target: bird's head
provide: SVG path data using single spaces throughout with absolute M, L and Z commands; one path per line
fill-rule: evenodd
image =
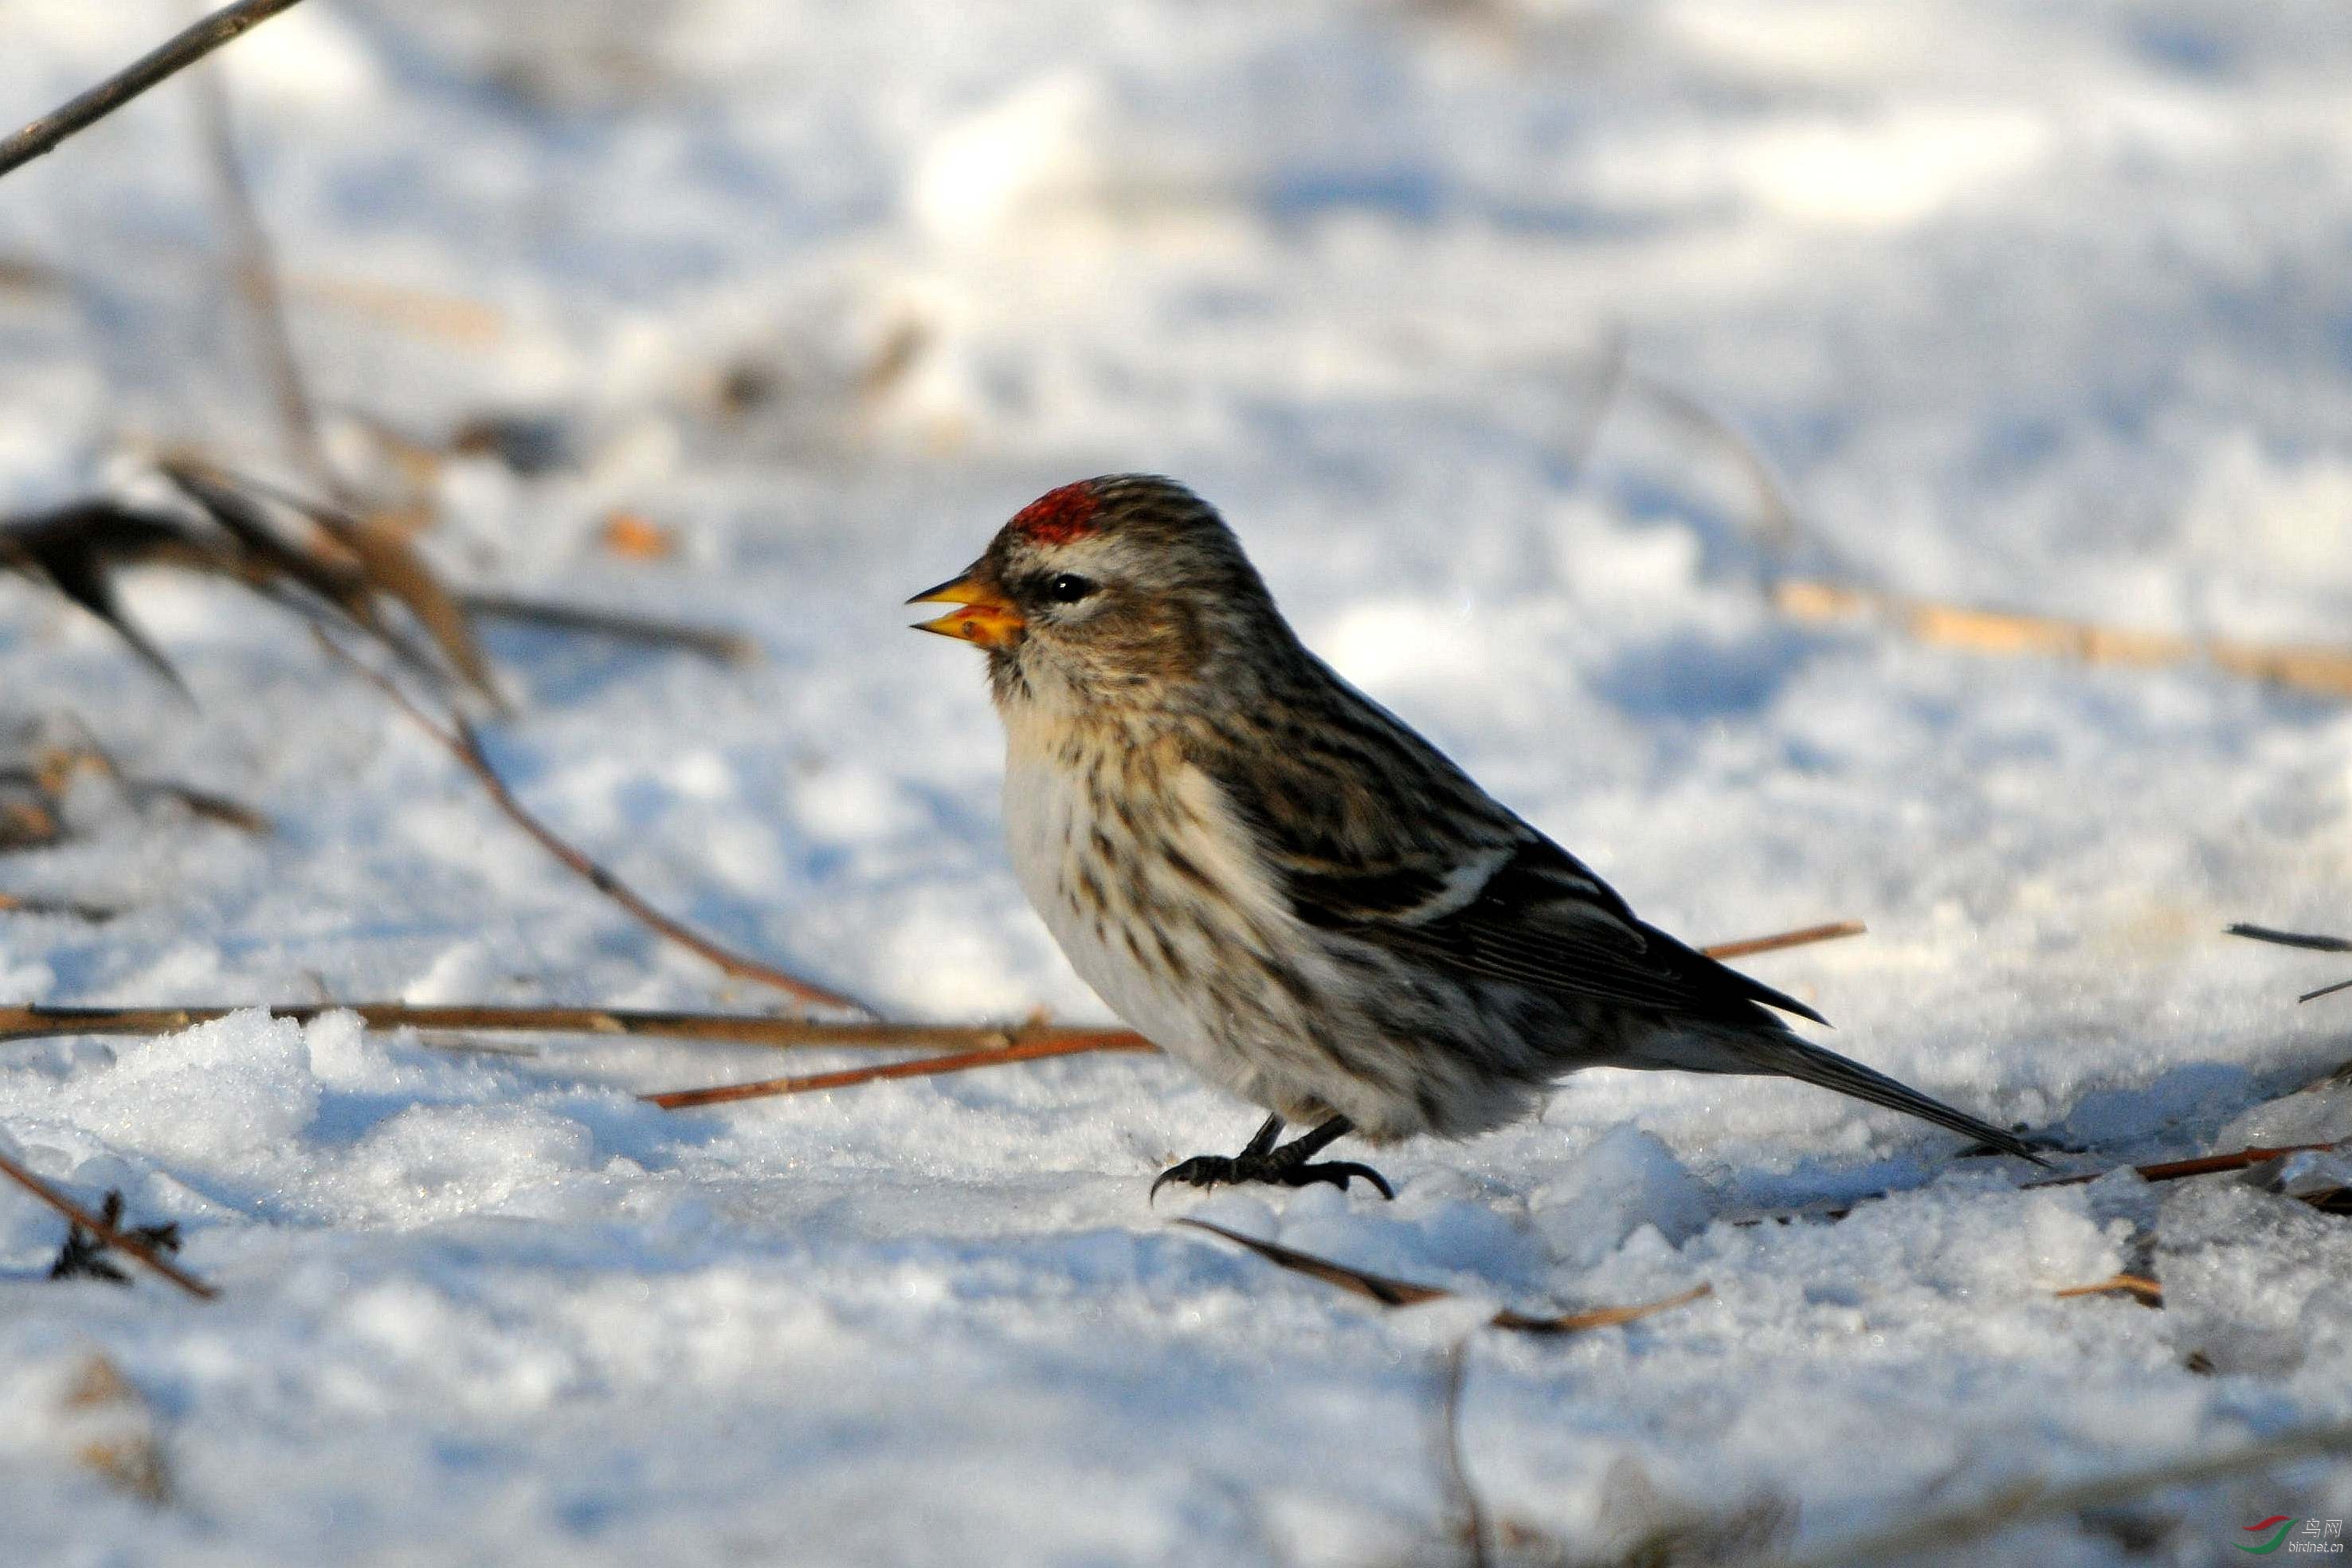
M 1222 655 L 1243 651 L 1265 636 L 1288 636 L 1259 577 L 1216 511 L 1180 483 L 1152 476 L 1118 475 L 1058 487 L 1021 510 L 1001 529 L 983 555 L 958 577 L 916 595 L 908 602 L 955 606 L 919 627 L 989 649 L 992 675 L 999 698 L 1049 696 L 1076 703 L 1162 700 L 1198 681 Z

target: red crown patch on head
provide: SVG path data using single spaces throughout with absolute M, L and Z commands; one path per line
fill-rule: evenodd
M 1021 510 L 1011 521 L 1011 528 L 1024 536 L 1039 543 L 1056 544 L 1066 542 L 1096 530 L 1099 505 L 1090 481 L 1079 481 L 1053 489 Z

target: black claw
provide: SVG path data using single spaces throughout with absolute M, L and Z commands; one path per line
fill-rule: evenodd
M 1235 1182 L 1242 1179 L 1235 1172 L 1236 1161 L 1228 1157 L 1202 1155 L 1190 1158 L 1162 1172 L 1152 1184 L 1147 1202 L 1155 1202 L 1158 1191 L 1171 1181 L 1202 1188 Z
M 1307 1180 L 1329 1181 L 1346 1190 L 1350 1178 L 1360 1176 L 1379 1191 L 1384 1199 L 1393 1201 L 1395 1194 L 1389 1182 L 1372 1168 L 1359 1163 L 1337 1162 L 1295 1166 L 1296 1176 Z M 1292 1184 L 1304 1184 L 1295 1179 Z
M 1237 1157 L 1202 1155 L 1190 1158 L 1160 1173 L 1150 1192 L 1154 1201 L 1160 1187 L 1171 1181 L 1204 1189 L 1217 1185 L 1257 1183 L 1298 1188 L 1325 1182 L 1347 1190 L 1351 1178 L 1361 1177 L 1391 1201 L 1395 1192 L 1384 1177 L 1367 1165 L 1351 1162 L 1308 1163 L 1266 1155 L 1244 1155 Z

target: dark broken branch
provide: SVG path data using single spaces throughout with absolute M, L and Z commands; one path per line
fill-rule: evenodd
M 0 521 L 0 566 L 46 584 L 108 626 L 141 660 L 185 698 L 188 689 L 167 659 L 121 608 L 114 591 L 113 572 L 123 564 L 167 559 L 205 570 L 224 571 L 220 558 L 172 523 L 105 500 L 74 502 L 47 512 Z
M 2291 932 L 2242 922 L 2227 927 L 2228 934 L 2294 948 L 2333 952 L 2352 952 L 2352 941 L 2329 935 Z M 2298 1003 L 2305 1003 L 2352 988 L 2352 979 L 2331 984 L 2303 994 L 2298 998 Z
M 2274 944 L 2309 950 L 2334 952 L 2352 952 L 2352 941 L 2330 935 L 2294 932 L 2240 921 L 2226 928 L 2226 934 Z
M 0 143 L 0 176 L 49 152 L 65 141 L 260 23 L 298 4 L 299 0 L 237 0 L 189 26 L 131 65 L 54 110 L 29 122 Z
M 399 514 L 350 509 L 184 454 L 159 458 L 156 466 L 194 508 L 192 512 L 95 498 L 0 520 L 0 566 L 48 587 L 104 621 L 143 661 L 177 687 L 178 674 L 121 606 L 114 587 L 117 574 L 131 566 L 163 565 L 236 582 L 314 622 L 339 618 L 385 647 L 400 662 L 436 685 L 455 676 L 497 709 L 501 703 L 472 625 L 477 617 L 497 618 L 650 646 L 677 647 L 730 665 L 756 660 L 758 644 L 743 634 L 626 612 L 555 603 L 505 593 L 452 590 L 428 565 Z M 422 641 L 391 613 L 395 605 L 426 636 Z

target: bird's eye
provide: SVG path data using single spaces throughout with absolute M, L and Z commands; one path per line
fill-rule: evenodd
M 1066 604 L 1077 602 L 1097 592 L 1097 584 L 1087 578 L 1074 574 L 1063 573 L 1051 577 L 1045 585 L 1048 596 L 1056 602 Z

